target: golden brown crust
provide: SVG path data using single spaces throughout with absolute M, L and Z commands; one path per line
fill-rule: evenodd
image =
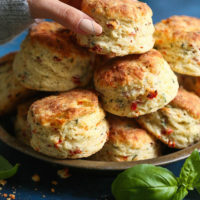
M 29 37 L 33 45 L 37 42 L 55 51 L 63 56 L 68 56 L 75 53 L 84 57 L 84 56 L 88 56 L 88 54 L 87 50 L 82 48 L 75 44 L 75 42 L 70 31 L 66 28 L 59 24 L 55 22 L 42 22 L 37 25 L 32 27 L 29 32 Z
M 169 18 L 164 20 L 155 25 L 156 30 L 155 35 L 156 37 L 161 34 L 162 36 L 166 38 L 166 42 L 168 42 L 169 39 L 178 41 L 179 40 L 183 41 L 184 39 L 187 43 L 191 43 L 194 42 L 198 44 L 200 44 L 200 19 L 194 17 L 184 16 L 173 16 Z M 159 38 L 158 36 L 156 43 L 162 45 L 163 41 L 164 42 L 161 37 Z
M 109 124 L 110 128 L 109 135 L 109 140 L 110 142 L 119 144 L 120 143 L 127 144 L 131 144 L 133 148 L 138 148 L 148 143 L 153 143 L 157 140 L 153 140 L 151 136 L 143 129 L 132 119 L 125 118 L 121 118 L 114 116 L 109 116 L 108 119 Z
M 109 19 L 119 19 L 128 20 L 132 19 L 136 21 L 140 20 L 141 19 L 147 15 L 151 15 L 152 17 L 152 11 L 150 7 L 146 4 L 138 1 L 128 0 L 83 0 L 82 2 L 82 6 L 81 10 L 91 16 L 98 15 L 102 15 Z
M 190 92 L 187 91 L 182 88 L 180 88 L 178 93 L 174 100 L 170 103 L 173 106 L 181 108 L 185 110 L 195 118 L 200 118 L 200 98 L 196 95 L 194 93 Z
M 118 85 L 122 85 L 120 86 L 127 85 L 128 81 L 136 82 L 143 79 L 144 75 L 144 73 L 148 71 L 153 74 L 155 74 L 159 73 L 160 69 L 160 65 L 164 60 L 161 54 L 157 51 L 153 49 L 148 52 L 144 54 L 140 55 L 130 55 L 123 57 L 118 57 L 113 59 L 106 62 L 104 66 L 99 67 L 95 72 L 95 78 L 99 85 L 111 87 L 115 87 Z
M 12 63 L 17 52 L 12 52 L 8 54 L 7 54 L 4 56 L 0 58 L 0 66 L 2 66 L 6 64 L 7 63 Z
M 59 126 L 70 121 L 87 114 L 89 114 L 95 111 L 95 109 L 99 106 L 98 103 L 98 98 L 95 93 L 92 92 L 87 90 L 80 90 L 76 89 L 78 90 L 74 90 L 54 96 L 47 97 L 37 101 L 33 103 L 30 109 L 31 113 L 36 121 L 37 122 L 41 123 L 43 125 L 47 123 L 48 123 L 52 126 Z

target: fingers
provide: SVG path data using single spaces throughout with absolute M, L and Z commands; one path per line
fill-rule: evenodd
M 57 1 L 56 5 L 55 6 L 56 9 L 50 14 L 53 15 L 53 19 L 58 22 L 76 32 L 86 34 L 92 34 L 97 35 L 101 33 L 102 31 L 102 29 L 100 25 L 99 25 L 93 20 L 88 16 L 79 10 L 75 9 L 75 8 L 61 2 Z
M 88 34 L 97 35 L 101 34 L 103 28 L 99 25 L 92 19 L 88 16 L 79 10 L 60 1 L 56 0 L 29 0 L 29 3 L 32 16 L 36 18 L 47 18 L 52 19 L 65 26 L 75 32 L 83 34 Z

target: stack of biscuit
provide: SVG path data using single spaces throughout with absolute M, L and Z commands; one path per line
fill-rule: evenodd
M 0 114 L 8 113 L 17 107 L 17 115 L 15 125 L 17 137 L 24 143 L 31 146 L 34 150 L 51 157 L 62 159 L 77 159 L 84 158 L 107 161 L 131 161 L 155 158 L 162 155 L 162 147 L 167 145 L 172 148 L 181 149 L 189 146 L 200 140 L 200 98 L 193 93 L 186 91 L 183 87 L 198 94 L 198 76 L 200 76 L 200 46 L 198 40 L 200 36 L 199 26 L 200 20 L 195 18 L 180 16 L 172 17 L 157 24 L 155 34 L 152 19 L 152 9 L 146 4 L 138 1 L 128 0 L 83 0 L 80 9 L 102 26 L 103 30 L 101 35 L 74 34 L 62 26 L 54 22 L 43 22 L 31 28 L 26 38 L 22 43 L 20 51 L 15 55 L 5 57 L 0 60 L 0 75 L 6 80 L 0 79 L 0 90 L 4 100 L 0 104 Z M 43 99 L 38 93 L 47 91 L 53 94 L 45 93 Z M 177 75 L 182 86 L 179 90 Z M 13 89 L 9 90 L 9 84 Z M 10 101 L 6 99 L 13 97 Z

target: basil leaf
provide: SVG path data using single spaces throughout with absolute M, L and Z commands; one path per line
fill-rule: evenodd
M 178 179 L 179 185 L 184 187 L 189 190 L 193 190 L 195 186 L 200 180 L 200 158 L 199 153 L 196 149 L 190 156 L 191 157 L 187 158 L 181 170 L 180 177 Z
M 183 187 L 180 187 L 173 197 L 172 200 L 183 200 L 186 195 L 187 197 L 188 191 L 185 187 L 181 186 Z
M 4 157 L 0 155 L 0 180 L 2 179 L 6 179 L 10 177 L 11 177 L 16 174 L 17 170 L 18 170 L 19 164 L 17 164 L 14 166 L 11 165 Z
M 126 170 L 120 174 L 118 176 L 114 181 L 112 184 L 112 192 L 116 200 L 143 200 L 148 198 L 148 200 L 171 200 L 178 188 L 178 184 L 175 176 L 168 170 L 164 168 L 151 165 L 147 164 L 143 164 L 141 165 L 137 165 L 131 168 Z

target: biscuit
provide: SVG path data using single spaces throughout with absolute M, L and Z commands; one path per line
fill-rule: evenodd
M 42 22 L 31 29 L 27 37 L 23 42 L 21 46 L 21 50 L 16 57 L 14 63 L 14 70 L 16 78 L 20 81 L 23 86 L 31 89 L 45 91 L 66 91 L 78 87 L 82 87 L 88 84 L 92 77 L 93 72 L 93 68 L 94 56 L 86 50 L 76 45 L 73 40 L 71 33 L 67 29 L 60 25 L 54 22 Z
M 117 162 L 126 161 L 133 161 L 149 159 L 158 157 L 161 153 L 161 149 L 160 142 L 156 138 L 149 134 L 143 129 L 138 125 L 134 119 L 122 118 L 115 116 L 110 116 L 107 118 L 110 128 L 109 135 L 109 139 L 104 146 L 103 149 L 96 153 L 92 158 L 96 160 L 109 161 L 119 161 Z
M 137 117 L 149 113 L 154 112 L 168 104 L 176 95 L 178 91 L 178 83 L 177 78 L 167 63 L 163 58 L 161 54 L 157 51 L 152 49 L 148 52 L 144 54 L 140 55 L 130 55 L 128 56 L 115 58 L 109 61 L 104 65 L 95 70 L 94 78 L 94 82 L 96 90 L 100 93 L 103 104 L 104 109 L 109 112 L 116 115 L 120 116 L 131 117 Z
M 185 90 L 181 87 L 175 99 L 166 106 L 156 112 L 146 115 L 139 117 L 138 121 L 140 125 L 170 147 L 180 149 L 185 148 L 191 145 L 200 140 L 200 98 L 194 94 Z
M 31 142 L 31 146 L 37 151 L 52 157 L 63 159 L 68 158 L 82 158 L 90 156 L 101 149 L 106 141 L 108 136 L 107 136 L 109 129 L 108 125 L 105 119 L 105 114 L 98 101 L 98 98 L 95 93 L 87 90 L 73 90 L 68 92 L 57 95 L 44 98 L 33 103 L 30 108 L 28 114 L 28 122 L 31 128 L 32 135 Z
M 10 53 L 1 58 L 0 59 L 0 115 L 6 114 L 14 110 L 19 102 L 25 98 L 31 95 L 32 93 L 31 91 L 23 87 L 15 78 L 13 72 L 13 67 L 12 67 L 14 56 L 15 58 L 16 53 Z
M 31 135 L 31 131 L 29 125 L 28 127 L 27 116 L 29 108 L 34 101 L 32 100 L 30 100 L 26 102 L 18 105 L 17 110 L 17 114 L 15 122 L 15 129 L 16 137 L 23 143 L 30 146 Z
M 134 54 L 143 53 L 153 48 L 154 42 L 153 34 L 154 32 L 154 28 L 152 20 L 152 11 L 150 7 L 146 4 L 138 1 L 126 0 L 82 0 L 81 10 L 94 19 L 96 22 L 102 26 L 103 30 L 102 34 L 95 36 L 96 35 L 77 34 L 77 39 L 78 43 L 82 46 L 87 47 L 93 52 L 100 54 L 108 55 L 113 56 L 122 56 L 130 54 Z
M 155 48 L 159 50 L 163 55 L 166 60 L 170 65 L 173 71 L 182 74 L 194 76 L 200 76 L 200 19 L 192 17 L 184 16 L 173 16 L 169 18 L 164 20 L 155 25 L 155 30 Z

